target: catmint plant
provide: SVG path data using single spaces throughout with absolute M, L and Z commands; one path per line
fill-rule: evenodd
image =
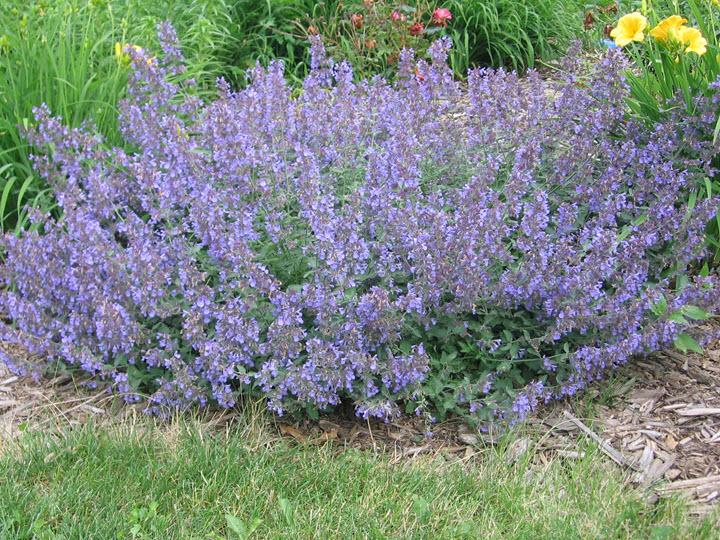
M 50 362 L 63 362 L 114 388 L 130 400 L 145 397 L 149 413 L 197 404 L 232 407 L 243 393 L 262 395 L 275 413 L 316 412 L 351 403 L 359 416 L 391 419 L 404 413 L 440 416 L 458 411 L 481 421 L 522 419 L 538 404 L 572 395 L 630 359 L 676 343 L 697 348 L 689 323 L 718 309 L 718 279 L 714 273 L 695 271 L 705 252 L 703 232 L 719 201 L 698 198 L 690 208 L 688 196 L 708 172 L 715 148 L 694 135 L 713 123 L 711 115 L 671 119 L 652 128 L 625 119 L 625 60 L 616 50 L 589 67 L 572 51 L 565 64 L 566 79 L 548 82 L 532 71 L 525 78 L 503 70 L 471 71 L 467 87 L 459 86 L 446 64 L 449 40 L 433 42 L 428 63 L 403 50 L 395 83 L 378 77 L 356 83 L 351 66 L 328 59 L 319 36 L 312 40 L 312 69 L 298 93 L 286 84 L 281 62 L 251 69 L 247 88 L 235 91 L 220 79 L 215 101 L 202 103 L 181 84 L 182 58 L 171 26 L 160 27 L 165 55 L 149 61 L 142 50 L 125 49 L 134 69 L 118 119 L 131 152 L 109 147 L 90 129 L 69 129 L 44 106 L 36 110 L 36 127 L 26 134 L 36 151 L 35 168 L 51 185 L 62 213 L 56 218 L 35 211 L 32 230 L 3 238 L 0 338 Z M 40 368 L 0 352 L 14 370 Z

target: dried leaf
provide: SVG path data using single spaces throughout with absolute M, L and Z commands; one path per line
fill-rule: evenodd
M 285 436 L 289 436 L 293 438 L 300 443 L 303 444 L 307 441 L 305 437 L 297 428 L 286 424 L 280 424 L 279 428 L 281 435 Z
M 322 445 L 327 443 L 331 441 L 334 441 L 338 439 L 338 435 L 337 430 L 334 428 L 324 432 L 319 436 L 311 440 L 309 444 L 316 445 Z

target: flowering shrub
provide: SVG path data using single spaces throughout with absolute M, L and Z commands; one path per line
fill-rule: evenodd
M 631 357 L 669 345 L 697 348 L 687 323 L 719 308 L 718 279 L 706 273 L 686 277 L 686 270 L 703 255 L 703 228 L 718 200 L 697 201 L 691 213 L 685 195 L 699 180 L 714 149 L 691 135 L 708 121 L 705 115 L 659 124 L 652 130 L 624 119 L 624 58 L 614 51 L 583 76 L 575 55 L 566 61 L 567 80 L 557 84 L 500 70 L 471 71 L 466 90 L 454 81 L 445 62 L 450 42 L 439 39 L 428 50 L 433 62 L 415 61 L 411 50 L 402 52 L 394 86 L 379 77 L 356 84 L 349 63 L 333 64 L 317 37 L 312 40 L 312 69 L 298 96 L 286 84 L 281 63 L 251 70 L 249 87 L 235 93 L 221 80 L 217 101 L 207 104 L 185 94 L 177 79 L 183 63 L 171 27 L 161 27 L 165 56 L 149 63 L 142 50 L 125 47 L 133 67 L 128 98 L 119 112 L 122 132 L 135 153 L 108 147 L 92 132 L 67 128 L 44 107 L 36 110 L 37 128 L 27 134 L 33 147 L 47 150 L 34 161 L 53 189 L 63 214 L 57 221 L 35 211 L 33 232 L 3 237 L 5 289 L 0 292 L 0 338 L 52 361 L 62 361 L 111 384 L 130 399 L 147 392 L 149 411 L 212 401 L 229 408 L 243 392 L 259 392 L 275 412 L 318 411 L 351 401 L 358 415 L 392 418 L 405 411 L 425 414 L 470 413 L 477 419 L 520 418 L 540 402 L 571 395 Z M 0 352 L 15 371 L 26 368 L 17 359 Z

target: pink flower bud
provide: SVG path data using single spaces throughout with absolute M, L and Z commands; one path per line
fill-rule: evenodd
M 402 22 L 406 20 L 406 16 L 397 11 L 393 11 L 391 15 L 391 17 L 392 21 L 397 22 Z
M 432 23 L 439 26 L 447 26 L 447 22 L 452 19 L 452 15 L 449 9 L 445 8 L 438 8 L 433 11 L 432 17 Z

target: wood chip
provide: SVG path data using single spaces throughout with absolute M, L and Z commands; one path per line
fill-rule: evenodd
M 557 455 L 561 457 L 575 459 L 580 459 L 585 457 L 585 452 L 572 451 L 568 450 L 558 449 L 556 452 Z
M 314 445 L 323 445 L 329 442 L 334 441 L 338 439 L 338 434 L 337 430 L 333 428 L 327 431 L 325 431 L 319 436 L 309 441 L 309 444 Z
M 632 469 L 637 470 L 637 466 L 629 460 L 620 452 L 615 449 L 587 426 L 568 411 L 563 411 L 563 415 L 577 425 L 579 429 L 595 441 L 599 446 L 601 450 L 618 464 Z
M 690 408 L 677 410 L 676 413 L 682 416 L 687 416 L 691 417 L 696 416 L 705 416 L 720 415 L 720 408 L 698 407 L 696 408 Z
M 104 414 L 105 410 L 101 408 L 88 404 L 83 404 L 82 408 L 96 414 Z
M 640 457 L 636 464 L 639 472 L 635 474 L 633 478 L 636 483 L 641 484 L 647 484 L 648 473 L 654 458 L 654 451 L 651 444 L 646 444 Z
M 403 455 L 406 456 L 414 457 L 424 452 L 430 448 L 430 445 L 425 445 L 421 446 L 408 448 L 404 450 Z
M 658 408 L 659 411 L 671 410 L 682 409 L 687 407 L 687 403 L 676 403 L 674 404 L 666 405 Z
M 662 478 L 675 462 L 675 458 L 673 457 L 666 461 L 662 461 L 657 459 L 653 461 L 646 474 L 645 483 L 647 485 L 655 482 Z
M 667 434 L 665 438 L 664 439 L 664 443 L 670 450 L 674 450 L 678 445 L 678 441 L 674 438 L 672 434 Z
M 639 438 L 633 440 L 625 445 L 624 445 L 626 449 L 630 451 L 634 451 L 639 450 L 645 447 L 645 439 L 642 437 L 637 437 Z
M 340 425 L 325 419 L 321 419 L 317 422 L 319 426 L 322 430 L 328 431 L 334 429 L 339 431 L 341 429 Z
M 706 516 L 711 513 L 715 511 L 716 506 L 712 505 L 704 504 L 692 505 L 689 509 L 688 508 L 689 513 L 700 517 Z
M 465 444 L 471 446 L 475 446 L 478 444 L 479 440 L 477 436 L 473 434 L 469 433 L 458 433 L 458 439 Z
M 681 446 L 685 445 L 690 442 L 693 438 L 693 436 L 689 436 L 679 441 L 678 445 Z
M 705 486 L 706 485 L 720 483 L 720 475 L 711 475 L 706 477 L 683 480 L 672 482 L 659 487 L 658 489 L 662 491 L 676 491 L 683 490 Z

